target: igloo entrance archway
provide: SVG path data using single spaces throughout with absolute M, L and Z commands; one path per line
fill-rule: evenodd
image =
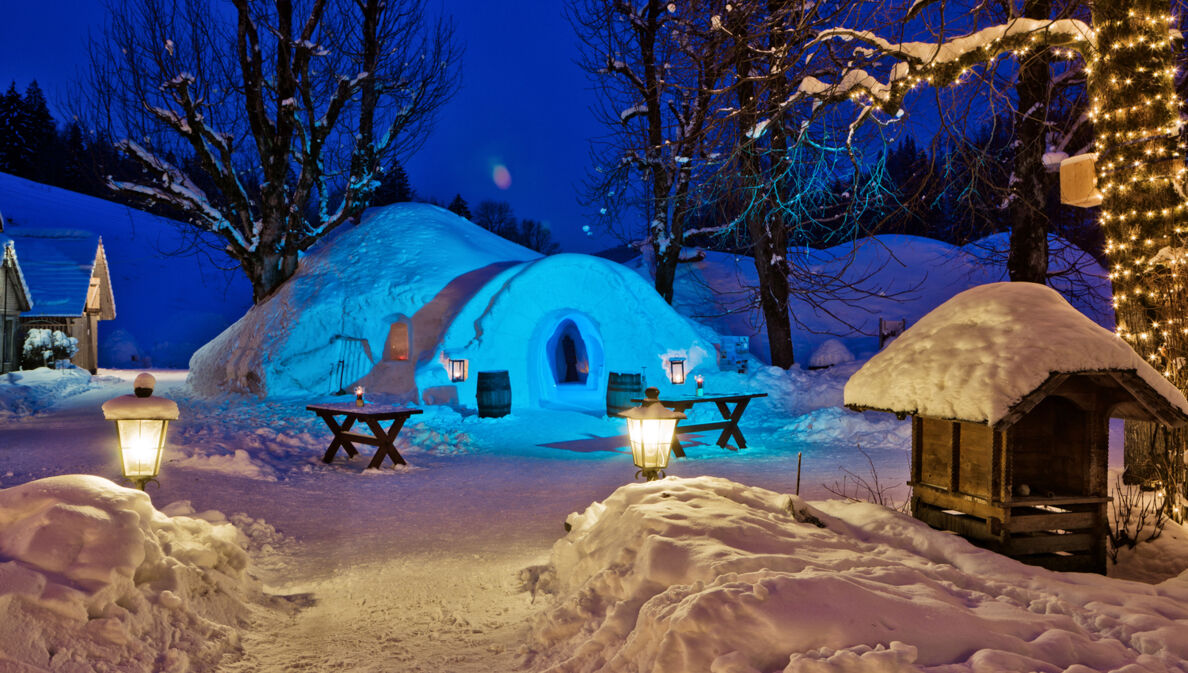
M 603 346 L 599 328 L 586 314 L 575 310 L 559 310 L 539 321 L 529 345 L 528 372 L 531 399 L 535 404 L 591 409 L 597 409 L 605 405 L 605 375 Z

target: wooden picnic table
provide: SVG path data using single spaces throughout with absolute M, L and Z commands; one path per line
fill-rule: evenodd
M 745 438 L 738 427 L 738 423 L 751 400 L 755 398 L 768 396 L 766 393 L 733 393 L 711 394 L 707 393 L 701 396 L 691 395 L 662 395 L 657 399 L 661 404 L 675 411 L 688 412 L 695 404 L 711 402 L 715 404 L 723 420 L 714 422 L 686 425 L 679 420 L 673 440 L 673 454 L 678 457 L 686 457 L 677 435 L 683 432 L 687 433 L 711 430 L 722 430 L 716 442 L 719 447 L 737 450 L 728 446 L 729 439 L 733 437 L 738 448 L 746 448 Z M 644 397 L 630 400 L 638 404 L 644 402 Z
M 351 458 L 359 453 L 352 444 L 357 443 L 376 446 L 377 450 L 367 467 L 378 468 L 382 466 L 385 457 L 390 456 L 394 464 L 407 464 L 394 445 L 395 438 L 406 420 L 412 415 L 424 413 L 421 409 L 379 404 L 366 404 L 362 406 L 350 403 L 312 404 L 305 408 L 321 417 L 333 433 L 333 439 L 322 459 L 325 463 L 331 463 L 341 446 Z M 350 431 L 356 421 L 362 421 L 370 429 L 371 434 Z M 393 421 L 385 431 L 380 422 Z M 345 422 L 339 424 L 336 416 L 345 416 Z

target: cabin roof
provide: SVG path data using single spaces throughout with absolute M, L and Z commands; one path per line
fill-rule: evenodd
M 925 316 L 853 375 L 845 387 L 845 404 L 850 407 L 986 424 L 1001 430 L 1017 421 L 1070 374 L 1105 375 L 1095 380 L 1102 386 L 1113 380 L 1125 394 L 1115 409 L 1119 416 L 1155 420 L 1173 427 L 1188 424 L 1188 399 L 1121 339 L 1075 310 L 1053 289 L 1033 283 L 993 283 L 963 291 Z
M 114 306 L 101 238 L 94 233 L 71 229 L 30 229 L 22 228 L 11 237 L 20 256 L 22 269 L 36 304 L 23 315 L 35 317 L 79 316 L 84 313 L 92 276 L 99 275 L 101 293 L 100 302 L 105 314 L 114 315 Z

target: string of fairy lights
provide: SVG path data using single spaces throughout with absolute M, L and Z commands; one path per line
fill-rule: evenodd
M 1114 291 L 1114 304 L 1118 317 L 1116 332 L 1169 378 L 1180 373 L 1177 342 L 1183 343 L 1188 327 L 1183 318 L 1172 315 L 1172 302 L 1178 300 L 1179 267 L 1188 260 L 1183 247 L 1184 223 L 1188 207 L 1182 187 L 1187 170 L 1183 163 L 1181 102 L 1175 92 L 1175 68 L 1170 35 L 1176 20 L 1171 14 L 1145 15 L 1131 9 L 1126 18 L 1095 22 L 1098 47 L 1087 58 L 1085 72 L 1098 74 L 1092 85 L 1089 118 L 1094 122 L 1098 180 L 1102 201 L 1099 221 L 1106 236 L 1106 253 L 1111 262 L 1110 278 Z

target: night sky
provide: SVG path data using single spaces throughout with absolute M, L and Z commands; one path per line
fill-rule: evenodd
M 594 100 L 584 75 L 576 65 L 577 41 L 562 13 L 563 4 L 554 0 L 495 2 L 488 0 L 451 0 L 443 5 L 455 19 L 458 42 L 465 47 L 462 88 L 440 114 L 437 126 L 422 149 L 406 166 L 416 193 L 447 203 L 459 192 L 473 207 L 485 199 L 508 200 L 518 217 L 546 222 L 565 250 L 587 252 L 611 246 L 615 241 L 605 236 L 586 237 L 580 229 L 589 223 L 577 201 L 577 188 L 587 169 L 587 139 L 602 133 L 589 109 Z M 5 21 L 0 22 L 0 82 L 5 89 L 14 80 L 22 92 L 30 80 L 37 79 L 53 105 L 64 96 L 77 70 L 85 65 L 85 41 L 89 31 L 101 27 L 104 9 L 98 0 L 6 1 Z M 512 180 L 505 190 L 496 185 L 495 174 L 498 166 L 503 166 Z

